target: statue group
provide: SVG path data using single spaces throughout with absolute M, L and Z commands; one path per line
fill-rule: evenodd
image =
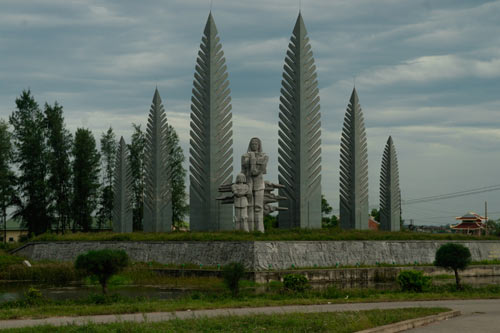
M 272 194 L 273 190 L 282 186 L 265 181 L 263 177 L 267 172 L 268 155 L 262 151 L 262 141 L 255 137 L 250 140 L 247 151 L 241 158 L 241 171 L 236 177 L 236 183 L 222 185 L 219 189 L 220 192 L 230 192 L 230 196 L 222 196 L 217 199 L 222 200 L 224 204 L 229 204 L 233 203 L 235 208 L 235 229 L 248 232 L 257 231 L 264 232 L 264 215 L 277 210 L 284 210 L 284 208 L 269 205 L 285 198 Z

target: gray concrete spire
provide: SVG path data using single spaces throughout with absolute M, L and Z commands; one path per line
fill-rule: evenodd
M 279 148 L 278 152 L 279 172 L 279 183 L 285 186 L 279 190 L 279 195 L 287 198 L 283 205 L 289 210 L 279 212 L 278 219 L 280 228 L 321 228 L 321 134 L 320 109 L 317 78 L 313 55 L 302 16 L 299 12 L 285 59 L 279 110 Z
M 144 221 L 144 232 L 164 232 L 171 231 L 172 227 L 172 195 L 170 183 L 171 177 L 171 172 L 167 162 L 170 149 L 170 143 L 168 139 L 168 126 L 165 112 L 158 89 L 155 90 L 150 112 L 146 132 L 145 171 Z
M 231 101 L 227 69 L 221 43 L 211 12 L 207 20 L 202 39 L 195 69 L 192 94 L 190 144 L 190 230 L 230 230 L 234 229 L 232 206 L 222 204 L 217 199 L 219 186 L 232 183 L 233 162 L 232 135 L 232 122 Z
M 346 112 L 341 139 L 340 160 L 340 224 L 343 229 L 368 229 L 368 165 L 367 146 L 364 122 L 363 116 L 356 90 L 354 87 Z
M 384 151 L 382 161 L 380 181 L 380 229 L 390 231 L 400 231 L 401 200 L 401 197 L 399 183 L 399 173 L 396 152 L 391 136 L 389 136 Z
M 125 140 L 121 137 L 118 148 L 116 159 L 116 164 L 114 176 L 113 193 L 114 193 L 113 204 L 113 231 L 123 233 L 132 232 L 133 219 L 132 210 L 132 177 L 128 157 L 128 149 L 126 145 Z

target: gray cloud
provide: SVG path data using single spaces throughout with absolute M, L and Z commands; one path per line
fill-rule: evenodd
M 322 111 L 323 143 L 323 186 L 325 195 L 334 207 L 338 207 L 338 173 L 339 141 L 345 109 L 355 80 L 365 117 L 369 146 L 370 206 L 377 206 L 380 162 L 387 135 L 393 135 L 399 157 L 403 197 L 408 199 L 495 184 L 499 160 L 500 62 L 500 1 L 354 1 L 302 0 L 302 11 L 311 40 L 318 70 Z M 132 122 L 145 124 L 155 86 L 159 87 L 170 121 L 178 131 L 183 149 L 187 152 L 189 137 L 189 111 L 194 65 L 209 8 L 209 0 L 173 1 L 65 1 L 51 0 L 23 1 L 3 0 L 0 6 L 0 117 L 7 118 L 14 108 L 14 101 L 23 89 L 30 88 L 40 103 L 57 101 L 64 106 L 67 123 L 72 131 L 81 126 L 90 127 L 97 137 L 111 125 L 117 133 L 129 140 Z M 262 136 L 265 148 L 270 154 L 269 179 L 277 179 L 277 129 L 279 94 L 284 55 L 298 11 L 298 4 L 287 0 L 249 1 L 214 0 L 213 9 L 227 61 L 233 101 L 235 144 L 235 168 L 251 136 Z M 495 218 L 500 217 L 500 193 L 492 192 L 488 194 L 412 206 L 403 207 L 403 216 L 418 223 L 447 223 L 467 210 L 481 210 L 487 199 Z

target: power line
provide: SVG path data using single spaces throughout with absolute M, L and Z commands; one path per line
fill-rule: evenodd
M 415 199 L 405 200 L 401 201 L 403 205 L 407 205 L 431 201 L 441 200 L 477 194 L 487 192 L 500 190 L 500 184 L 494 185 L 484 187 L 461 191 L 438 195 L 429 196 Z

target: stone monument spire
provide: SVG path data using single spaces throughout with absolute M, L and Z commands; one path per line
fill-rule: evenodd
M 221 185 L 232 183 L 233 162 L 232 135 L 232 122 L 231 101 L 227 69 L 221 43 L 211 12 L 207 20 L 195 68 L 192 94 L 190 144 L 190 230 L 234 230 L 232 207 L 227 205 L 223 205 L 217 200 L 218 190 Z
M 401 200 L 399 181 L 399 173 L 396 152 L 393 142 L 392 137 L 389 136 L 385 148 L 382 160 L 380 183 L 380 226 L 381 230 L 394 231 L 400 231 Z
M 133 231 L 132 228 L 133 223 L 132 208 L 131 204 L 132 200 L 131 196 L 132 178 L 128 157 L 128 150 L 124 139 L 121 136 L 116 158 L 116 164 L 114 176 L 113 193 L 114 193 L 113 204 L 113 231 L 124 233 Z
M 145 170 L 144 220 L 144 232 L 164 232 L 171 231 L 172 227 L 172 193 L 170 184 L 171 176 L 170 168 L 168 165 L 168 156 L 170 149 L 170 143 L 168 139 L 168 126 L 165 112 L 158 89 L 155 90 L 149 116 L 146 133 Z
M 340 224 L 343 229 L 368 229 L 368 166 L 367 145 L 363 115 L 355 87 L 354 88 L 346 111 L 341 139 L 340 160 Z
M 283 205 L 287 209 L 278 213 L 279 228 L 321 228 L 321 136 L 320 109 L 316 68 L 307 33 L 301 13 L 299 13 L 290 41 L 285 60 L 279 110 L 279 158 L 279 183 L 285 187 L 279 189 L 279 195 L 287 198 Z

